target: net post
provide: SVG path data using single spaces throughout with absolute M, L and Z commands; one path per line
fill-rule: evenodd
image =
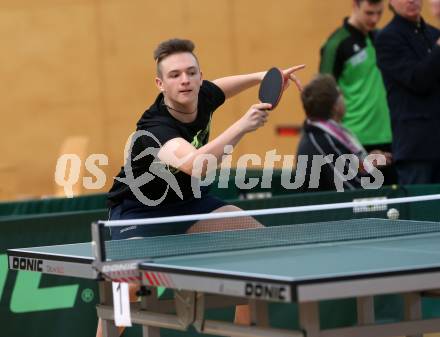
M 93 255 L 95 260 L 95 262 L 100 263 L 104 262 L 106 258 L 105 252 L 104 241 L 103 228 L 104 230 L 104 223 L 97 221 L 99 222 L 94 222 L 91 224 L 92 244 Z

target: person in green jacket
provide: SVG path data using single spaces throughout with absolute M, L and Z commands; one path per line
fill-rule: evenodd
M 380 150 L 386 152 L 391 152 L 392 135 L 389 110 L 382 75 L 376 63 L 376 53 L 374 45 L 374 40 L 376 33 L 376 26 L 382 15 L 384 8 L 384 0 L 352 0 L 353 6 L 351 15 L 344 19 L 342 26 L 333 32 L 321 48 L 320 73 L 328 73 L 334 76 L 343 94 L 346 105 L 346 113 L 341 124 L 355 134 L 367 151 Z M 388 165 L 383 171 L 385 178 L 385 184 L 393 184 L 397 181 L 394 167 Z

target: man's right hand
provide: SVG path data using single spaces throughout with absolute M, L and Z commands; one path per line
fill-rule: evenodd
M 251 107 L 239 121 L 242 132 L 246 133 L 254 131 L 265 124 L 267 120 L 269 112 L 267 111 L 271 108 L 271 104 L 265 103 L 259 103 L 251 106 Z

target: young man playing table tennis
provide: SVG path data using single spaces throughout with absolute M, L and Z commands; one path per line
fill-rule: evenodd
M 197 159 L 205 155 L 215 156 L 219 165 L 224 154 L 225 146 L 235 146 L 245 134 L 256 130 L 265 124 L 271 104 L 259 103 L 252 105 L 244 115 L 216 138 L 208 142 L 212 114 L 225 100 L 261 82 L 266 72 L 261 72 L 220 78 L 211 82 L 203 79 L 197 58 L 193 52 L 194 44 L 188 40 L 173 39 L 160 43 L 153 55 L 157 65 L 156 84 L 160 92 L 152 106 L 144 112 L 137 124 L 137 132 L 134 136 L 127 161 L 116 178 L 109 194 L 110 220 L 147 218 L 191 214 L 234 211 L 239 209 L 212 196 L 202 189 L 200 198 L 193 195 L 192 180 L 205 175 L 208 168 L 206 160 L 200 163 Z M 158 235 L 177 234 L 248 228 L 261 226 L 254 218 L 215 223 L 204 221 L 180 225 L 132 226 L 112 230 L 112 239 L 123 239 Z M 249 324 L 250 318 L 248 306 L 239 306 L 236 311 L 236 323 Z M 296 66 L 284 70 L 283 74 L 287 85 L 291 79 L 298 85 L 294 73 L 305 66 Z M 137 183 L 141 176 L 146 177 L 142 183 Z M 131 295 L 135 296 L 135 287 L 131 287 Z M 97 337 L 101 334 L 99 327 Z

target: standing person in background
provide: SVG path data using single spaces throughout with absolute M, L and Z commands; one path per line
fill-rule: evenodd
M 378 64 L 383 74 L 388 94 L 388 101 L 391 113 L 393 132 L 393 157 L 395 161 L 400 184 L 415 184 L 440 183 L 440 152 L 437 147 L 440 142 L 440 31 L 426 23 L 421 16 L 422 0 L 390 0 L 390 7 L 395 14 L 393 20 L 377 35 L 376 44 L 378 56 Z
M 343 24 L 330 36 L 321 49 L 320 73 L 329 73 L 334 76 L 343 95 L 346 105 L 346 112 L 342 122 L 345 127 L 355 134 L 363 146 L 367 151 L 376 150 L 391 152 L 391 145 L 392 139 L 389 110 L 386 98 L 386 93 L 381 73 L 377 66 L 374 42 L 376 34 L 375 28 L 382 15 L 384 7 L 384 0 L 352 0 L 353 9 L 350 17 L 344 19 Z M 386 185 L 396 183 L 397 178 L 394 167 L 390 165 L 382 169 Z

